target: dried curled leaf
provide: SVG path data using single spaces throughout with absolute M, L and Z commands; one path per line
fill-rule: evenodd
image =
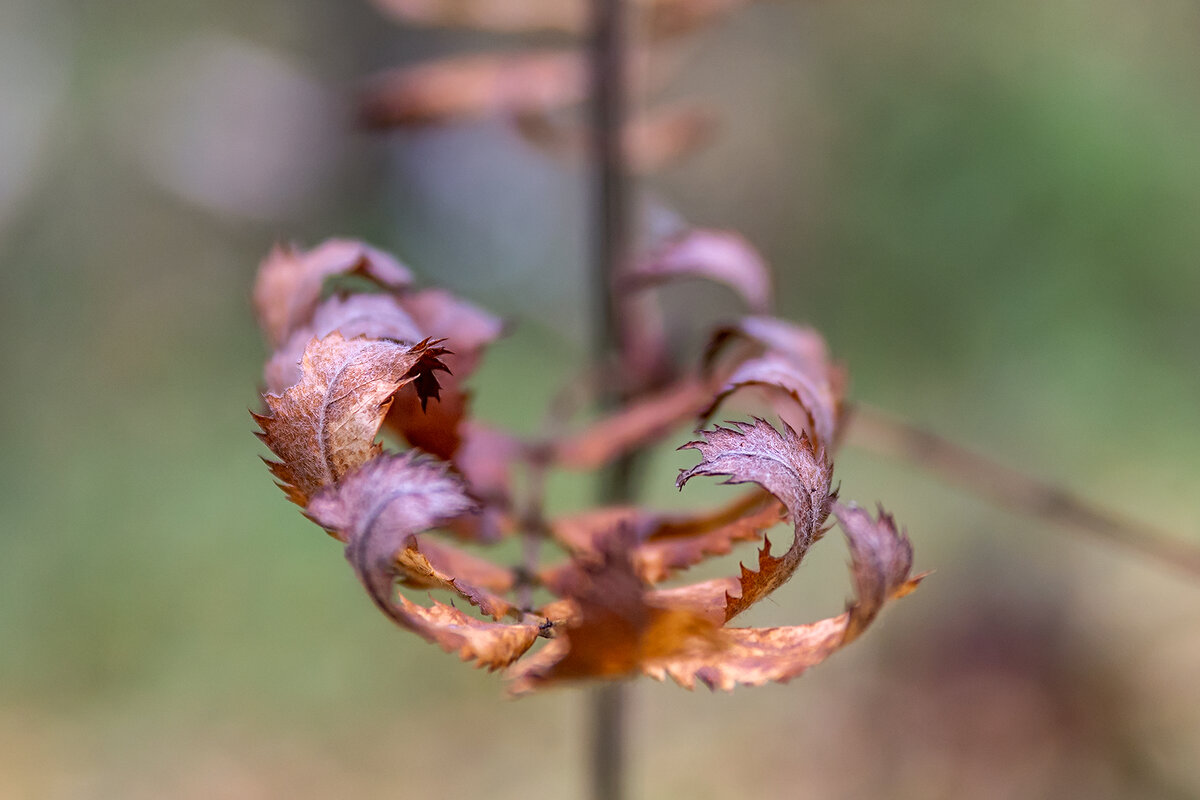
M 586 92 L 586 65 L 581 54 L 570 51 L 535 51 L 520 53 L 458 56 L 393 70 L 377 77 L 366 89 L 361 108 L 363 122 L 374 127 L 391 127 L 438 123 L 489 116 L 506 116 L 573 105 L 583 100 Z
M 272 473 L 293 502 L 303 506 L 319 490 L 335 484 L 348 472 L 377 456 L 381 448 L 374 442 L 392 395 L 399 387 L 445 367 L 438 361 L 444 350 L 429 342 L 407 345 L 391 341 L 359 338 L 347 340 L 336 332 L 322 339 L 310 341 L 301 361 L 301 380 L 279 395 L 264 395 L 269 415 L 253 414 L 261 429 L 260 438 L 280 460 L 268 463 Z
M 418 385 L 398 391 L 387 421 L 389 428 L 400 434 L 412 445 L 443 459 L 454 460 L 463 440 L 463 424 L 468 415 L 469 395 L 462 383 L 477 366 L 486 347 L 503 333 L 504 324 L 499 318 L 444 290 L 429 289 L 401 296 L 399 303 L 426 337 L 445 340 L 448 350 L 443 359 L 450 373 L 442 382 L 438 405 L 431 407 L 422 402 Z
M 774 353 L 741 363 L 729 378 L 725 386 L 714 398 L 711 405 L 701 414 L 707 420 L 728 397 L 748 387 L 759 387 L 778 390 L 791 399 L 790 403 L 775 403 L 775 409 L 788 424 L 795 422 L 811 432 L 818 446 L 835 442 L 842 405 L 827 371 L 814 374 L 805 371 L 795 362 Z
M 911 577 L 912 549 L 906 535 L 897 531 L 893 519 L 881 510 L 877 521 L 859 507 L 834 504 L 834 509 L 848 542 L 856 596 L 848 611 L 838 616 L 807 625 L 760 629 L 735 628 L 719 630 L 720 646 L 707 651 L 695 649 L 688 653 L 648 662 L 644 668 L 646 673 L 661 680 L 668 676 L 689 690 L 699 681 L 713 689 L 730 690 L 739 684 L 755 686 L 770 682 L 784 682 L 796 677 L 854 640 L 874 619 L 883 605 L 912 591 L 924 576 Z
M 912 591 L 923 578 L 925 574 L 909 579 L 913 556 L 911 543 L 905 532 L 897 530 L 894 518 L 880 508 L 878 519 L 874 521 L 868 512 L 854 504 L 846 505 L 836 503 L 832 509 L 847 539 L 852 561 L 852 572 L 856 599 L 848 610 L 848 618 L 843 643 L 853 641 L 871 623 L 885 603 L 892 599 L 902 597 Z
M 383 11 L 408 24 L 432 26 L 463 27 L 499 33 L 518 33 L 548 31 L 581 34 L 585 32 L 589 16 L 585 0 L 375 0 L 375 4 Z M 629 4 L 642 18 L 637 26 L 651 36 L 662 37 L 688 32 L 748 4 L 750 0 L 635 0 Z
M 703 439 L 687 443 L 681 447 L 698 450 L 703 458 L 699 464 L 680 473 L 676 483 L 680 489 L 695 475 L 726 476 L 725 483 L 756 483 L 783 502 L 796 532 L 791 547 L 780 557 L 772 557 L 768 540 L 759 555 L 758 572 L 743 567 L 740 580 L 741 595 L 727 597 L 726 620 L 730 619 L 776 589 L 791 577 L 809 548 L 823 533 L 822 526 L 830 511 L 832 470 L 823 450 L 816 450 L 806 435 L 797 433 L 785 423 L 782 434 L 764 420 L 756 418 L 753 424 L 739 422 L 728 428 L 719 426 L 703 433 Z
M 727 398 L 748 388 L 757 387 L 773 392 L 766 397 L 782 419 L 795 427 L 808 430 L 820 447 L 833 447 L 839 440 L 844 409 L 845 374 L 841 367 L 831 361 L 824 339 L 813 329 L 766 316 L 750 316 L 742 319 L 735 325 L 718 329 L 710 341 L 704 361 L 712 368 L 718 356 L 730 343 L 741 340 L 763 348 L 766 352 L 757 357 L 739 361 L 721 391 L 716 394 L 701 416 L 707 420 Z
M 621 285 L 628 290 L 635 290 L 683 278 L 702 278 L 728 286 L 740 295 L 753 312 L 762 313 L 770 306 L 771 282 L 769 269 L 757 250 L 736 232 L 696 229 L 674 237 L 645 258 L 635 263 L 632 269 L 621 277 Z
M 569 679 L 626 677 L 638 672 L 721 688 L 789 679 L 860 635 L 887 601 L 911 591 L 912 546 L 890 518 L 835 504 L 825 444 L 834 440 L 841 399 L 841 380 L 816 333 L 764 317 L 750 317 L 714 338 L 706 375 L 677 381 L 572 435 L 532 445 L 468 419 L 468 394 L 461 382 L 503 328 L 499 319 L 441 290 L 409 292 L 407 271 L 384 255 L 353 242 L 330 242 L 307 254 L 278 249 L 261 270 L 255 298 L 265 331 L 277 349 L 267 367 L 267 414 L 256 414 L 261 438 L 280 460 L 268 463 L 285 492 L 345 545 L 346 556 L 375 605 L 397 624 L 490 670 L 508 666 L 516 694 Z M 554 520 L 548 530 L 572 555 L 566 563 L 547 570 L 503 567 L 421 533 L 437 526 L 484 543 L 513 528 L 510 474 L 514 462 L 526 462 L 536 483 L 546 467 L 593 468 L 644 445 L 738 390 L 754 385 L 781 390 L 782 432 L 761 419 L 702 432 L 702 438 L 683 446 L 700 451 L 702 462 L 679 475 L 679 488 L 696 475 L 726 476 L 726 483 L 756 483 L 760 488 L 721 508 L 697 514 L 661 514 L 635 508 L 604 509 Z M 789 580 L 833 509 L 850 543 L 855 599 L 842 616 L 807 626 L 763 630 L 725 629 L 727 621 Z M 725 280 L 757 305 L 768 292 L 744 250 L 721 234 L 695 231 L 630 279 L 639 286 L 690 274 Z M 763 535 L 757 571 L 742 567 L 740 576 L 663 589 L 652 586 L 677 572 Z M 422 607 L 397 593 L 396 582 L 415 588 L 454 592 L 491 618 L 518 617 L 512 624 L 480 620 L 444 604 Z M 320 302 L 326 278 L 343 272 L 364 275 L 393 293 L 335 296 Z M 411 443 L 437 454 L 384 455 L 375 438 L 385 418 Z M 558 596 L 535 617 L 517 608 L 510 596 L 538 582 Z M 719 370 L 712 364 L 727 341 L 745 339 L 767 352 Z M 765 531 L 786 516 L 794 526 L 794 540 L 783 556 L 772 556 Z M 546 526 L 537 507 L 521 518 L 539 532 Z M 540 635 L 553 639 L 543 650 L 519 661 Z M 798 411 L 811 436 L 786 424 Z M 434 374 L 456 369 L 443 390 Z
M 582 32 L 586 26 L 587 10 L 582 0 L 374 0 L 375 5 L 402 22 L 416 25 L 471 28 L 500 33 L 518 33 L 536 31 Z
M 552 643 L 530 658 L 518 663 L 509 672 L 511 693 L 521 694 L 556 681 L 585 678 L 613 678 L 635 673 L 648 661 L 674 656 L 680 657 L 696 648 L 710 649 L 718 627 L 706 618 L 687 609 L 649 603 L 645 583 L 638 577 L 619 534 L 607 539 L 608 546 L 599 564 L 578 564 L 572 579 L 564 589 L 575 609 Z
M 401 567 L 419 577 L 442 582 L 448 588 L 459 590 L 451 578 L 438 574 L 418 550 L 414 534 L 471 511 L 475 508 L 460 480 L 450 473 L 445 464 L 413 453 L 375 457 L 344 477 L 341 482 L 312 498 L 307 508 L 307 515 L 346 544 L 346 557 L 378 607 L 386 614 L 393 617 L 393 586 Z M 461 591 L 469 599 L 469 591 Z
M 478 620 L 451 606 L 435 603 L 429 608 L 422 607 L 399 595 L 393 603 L 388 615 L 403 627 L 411 630 L 450 653 L 457 653 L 463 661 L 470 661 L 491 671 L 506 667 L 524 654 L 537 639 L 541 632 L 540 625 L 528 623 L 507 624 Z
M 253 300 L 260 324 L 271 346 L 278 347 L 286 342 L 291 333 L 309 322 L 321 298 L 326 280 L 337 275 L 361 275 L 390 290 L 403 290 L 412 283 L 412 273 L 390 255 L 357 241 L 332 239 L 307 252 L 288 245 L 276 245 L 260 266 L 253 293 Z
M 644 581 L 655 584 L 710 557 L 729 553 L 736 542 L 757 540 L 763 532 L 781 520 L 781 507 L 761 493 L 752 493 L 725 508 L 702 515 L 662 514 L 631 507 L 600 509 L 558 518 L 551 522 L 550 529 L 555 539 L 569 548 L 575 559 L 597 558 L 605 548 L 605 541 L 614 531 L 627 530 L 635 542 L 630 555 L 636 573 Z M 561 586 L 563 571 L 570 568 L 570 562 L 544 571 L 542 581 L 553 590 Z
M 517 609 L 510 602 L 489 588 L 497 586 L 500 593 L 510 590 L 515 582 L 512 572 L 449 546 L 426 541 L 419 541 L 413 535 L 404 548 L 396 552 L 394 564 L 402 584 L 413 588 L 442 589 L 454 592 L 478 608 L 484 614 L 498 620 L 510 614 L 517 615 Z
M 268 392 L 279 394 L 301 378 L 300 361 L 307 345 L 314 338 L 323 338 L 336 330 L 346 339 L 361 337 L 373 339 L 389 339 L 412 344 L 425 338 L 412 318 L 392 296 L 382 295 L 354 295 L 347 297 L 330 297 L 317 307 L 309 323 L 292 332 L 284 345 L 277 350 L 267 362 L 264 373 Z

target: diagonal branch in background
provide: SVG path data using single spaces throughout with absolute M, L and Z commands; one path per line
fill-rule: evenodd
M 1190 542 L 1091 504 L 1059 486 L 1036 479 L 871 406 L 857 404 L 850 410 L 846 442 L 850 445 L 921 466 L 946 483 L 959 486 L 1003 508 L 1117 544 L 1193 576 L 1200 575 L 1200 544 Z

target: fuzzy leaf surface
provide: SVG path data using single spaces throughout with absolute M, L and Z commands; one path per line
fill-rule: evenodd
M 506 115 L 556 108 L 582 101 L 586 93 L 586 68 L 582 55 L 571 51 L 546 50 L 506 54 L 457 56 L 393 70 L 376 78 L 368 88 L 362 106 L 362 117 L 367 124 L 378 127 L 421 125 L 498 115 Z
M 772 592 L 791 577 L 811 545 L 823 532 L 821 527 L 830 512 L 832 469 L 823 451 L 816 450 L 806 435 L 797 433 L 785 423 L 782 434 L 764 420 L 756 418 L 753 423 L 735 422 L 730 428 L 719 426 L 702 432 L 703 438 L 686 444 L 679 449 L 691 448 L 700 451 L 702 462 L 681 472 L 676 485 L 681 488 L 696 475 L 725 476 L 725 483 L 756 483 L 783 503 L 794 526 L 794 542 L 781 557 L 771 556 L 769 540 L 760 553 L 757 572 L 742 567 L 739 597 L 728 596 L 725 619 L 730 619 Z
M 472 511 L 474 507 L 459 479 L 449 472 L 446 464 L 411 453 L 400 455 L 380 455 L 346 475 L 342 481 L 313 498 L 307 507 L 307 515 L 346 544 L 346 558 L 378 607 L 392 617 L 394 581 L 401 575 L 400 568 L 457 591 L 467 597 L 470 593 L 455 586 L 451 577 L 438 572 L 418 550 L 414 534 L 431 528 L 446 520 Z
M 491 671 L 506 667 L 524 654 L 539 637 L 539 625 L 526 623 L 501 623 L 479 620 L 464 613 L 456 608 L 435 602 L 427 609 L 400 595 L 394 601 L 389 614 L 399 625 L 415 632 L 448 652 L 458 654 L 463 661 L 470 661 Z
M 412 273 L 390 255 L 357 241 L 332 239 L 308 251 L 285 245 L 277 245 L 260 265 L 253 292 L 253 301 L 260 324 L 271 347 L 277 348 L 284 344 L 292 332 L 309 323 L 322 296 L 326 279 L 338 275 L 359 275 L 393 291 L 403 290 L 412 283 Z
M 300 361 L 309 342 L 315 338 L 319 339 L 337 331 L 347 340 L 360 336 L 371 339 L 389 339 L 411 344 L 425 339 L 414 320 L 393 297 L 386 295 L 367 295 L 357 294 L 346 297 L 330 297 L 317 307 L 310 322 L 293 331 L 285 342 L 268 360 L 264 373 L 267 390 L 278 395 L 297 382 L 301 376 Z
M 697 647 L 708 648 L 717 630 L 716 624 L 691 610 L 647 602 L 650 595 L 617 537 L 611 537 L 600 564 L 581 564 L 563 588 L 573 604 L 573 611 L 553 642 L 533 656 L 518 663 L 510 671 L 510 692 L 521 694 L 558 681 L 595 678 L 613 678 L 635 673 L 649 660 L 681 655 Z
M 700 649 L 648 662 L 645 667 L 646 673 L 659 679 L 669 677 L 690 690 L 699 682 L 713 689 L 730 690 L 737 685 L 757 686 L 769 682 L 787 682 L 856 639 L 877 616 L 883 605 L 912 591 L 924 576 L 910 577 L 913 550 L 907 536 L 897 530 L 893 518 L 881 510 L 878 519 L 872 519 L 869 513 L 853 505 L 834 504 L 834 512 L 846 536 L 851 556 L 851 572 L 856 596 L 844 614 L 811 624 L 773 628 L 725 628 L 718 632 L 720 646 L 707 651 Z
M 763 312 L 769 307 L 771 293 L 771 278 L 769 269 L 757 250 L 739 234 L 729 231 L 695 229 L 675 237 L 635 264 L 632 270 L 622 276 L 621 282 L 626 288 L 636 289 L 685 278 L 702 278 L 728 286 L 738 294 L 752 311 Z
M 335 332 L 323 339 L 310 341 L 301 361 L 301 380 L 279 395 L 269 394 L 263 396 L 270 414 L 254 416 L 263 431 L 258 435 L 280 460 L 267 463 L 292 501 L 304 506 L 319 490 L 337 483 L 345 474 L 376 456 L 381 449 L 374 441 L 393 393 L 404 384 L 443 368 L 438 359 L 443 349 L 425 342 L 409 345 L 390 341 L 358 338 L 348 340 Z
M 630 555 L 635 571 L 642 580 L 654 585 L 710 557 L 727 554 L 737 542 L 758 540 L 764 531 L 781 520 L 782 508 L 776 503 L 756 493 L 739 500 L 727 507 L 703 514 L 664 514 L 632 507 L 599 509 L 554 519 L 550 526 L 552 536 L 571 550 L 576 558 L 595 558 L 605 547 L 604 539 L 621 529 L 630 531 L 634 542 Z M 543 581 L 553 590 L 559 583 L 562 566 L 544 570 Z

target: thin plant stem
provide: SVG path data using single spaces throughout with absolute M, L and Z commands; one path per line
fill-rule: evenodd
M 1099 508 L 1059 487 L 1028 476 L 901 419 L 869 406 L 857 405 L 851 410 L 847 436 L 847 444 L 915 464 L 951 484 L 955 484 L 1004 508 L 1125 547 L 1132 551 L 1193 576 L 1200 575 L 1200 549 L 1197 545 L 1140 522 L 1122 518 L 1113 512 Z
M 593 255 L 592 276 L 594 361 L 602 376 L 600 404 L 609 410 L 625 400 L 624 391 L 612 374 L 621 345 L 618 311 L 614 290 L 614 277 L 627 258 L 630 230 L 629 194 L 621 140 L 625 107 L 626 34 L 621 0 L 592 0 L 592 37 L 590 45 L 591 85 L 590 128 L 592 133 L 593 177 Z M 592 690 L 589 712 L 590 738 L 590 793 L 593 800 L 622 800 L 624 793 L 626 764 L 624 719 L 627 705 L 625 687 L 617 682 Z M 605 504 L 629 501 L 635 454 L 629 454 L 612 466 L 599 488 L 600 499 Z

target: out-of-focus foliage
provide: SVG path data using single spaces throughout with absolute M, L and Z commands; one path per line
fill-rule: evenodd
M 481 418 L 531 428 L 522 398 L 547 399 L 555 376 L 581 360 L 585 298 L 579 176 L 489 123 L 384 140 L 343 132 L 355 76 L 480 41 L 475 35 L 401 31 L 363 3 L 79 3 L 12 0 L 0 16 L 0 132 L 0 326 L 5 334 L 0 507 L 0 797 L 395 796 L 395 753 L 431 766 L 457 764 L 465 730 L 505 730 L 471 768 L 408 774 L 405 792 L 516 797 L 574 792 L 582 714 L 567 692 L 506 704 L 483 673 L 446 669 L 442 653 L 382 630 L 322 537 L 296 536 L 295 517 L 247 457 L 249 382 L 262 364 L 246 297 L 264 243 L 280 237 L 313 243 L 333 229 L 381 243 L 456 291 L 512 317 L 538 317 L 489 354 L 473 404 Z M 756 4 L 694 44 L 670 91 L 709 102 L 724 119 L 710 148 L 653 184 L 690 219 L 743 231 L 779 269 L 781 312 L 814 321 L 855 374 L 854 393 L 1135 514 L 1154 508 L 1164 526 L 1193 536 L 1200 447 L 1200 300 L 1198 11 L 1173 3 L 918 2 Z M 1173 797 L 1200 791 L 1200 704 L 1193 676 L 1200 657 L 1200 602 L 1194 585 L 1117 553 L 999 514 L 898 467 L 846 451 L 838 466 L 862 497 L 888 497 L 938 576 L 828 669 L 797 683 L 724 698 L 638 687 L 639 781 L 650 798 L 733 792 L 843 798 L 1001 796 Z M 790 593 L 747 613 L 747 624 L 770 625 L 837 612 L 846 555 L 831 547 L 814 550 Z M 551 487 L 563 512 L 581 505 L 587 489 L 567 478 Z M 698 287 L 666 302 L 724 304 L 726 295 Z M 676 497 L 669 479 L 646 490 L 664 504 Z M 687 466 L 695 461 L 667 451 L 655 463 Z M 678 730 L 720 730 L 720 737 L 678 737 Z M 796 762 L 803 783 L 773 767 Z

